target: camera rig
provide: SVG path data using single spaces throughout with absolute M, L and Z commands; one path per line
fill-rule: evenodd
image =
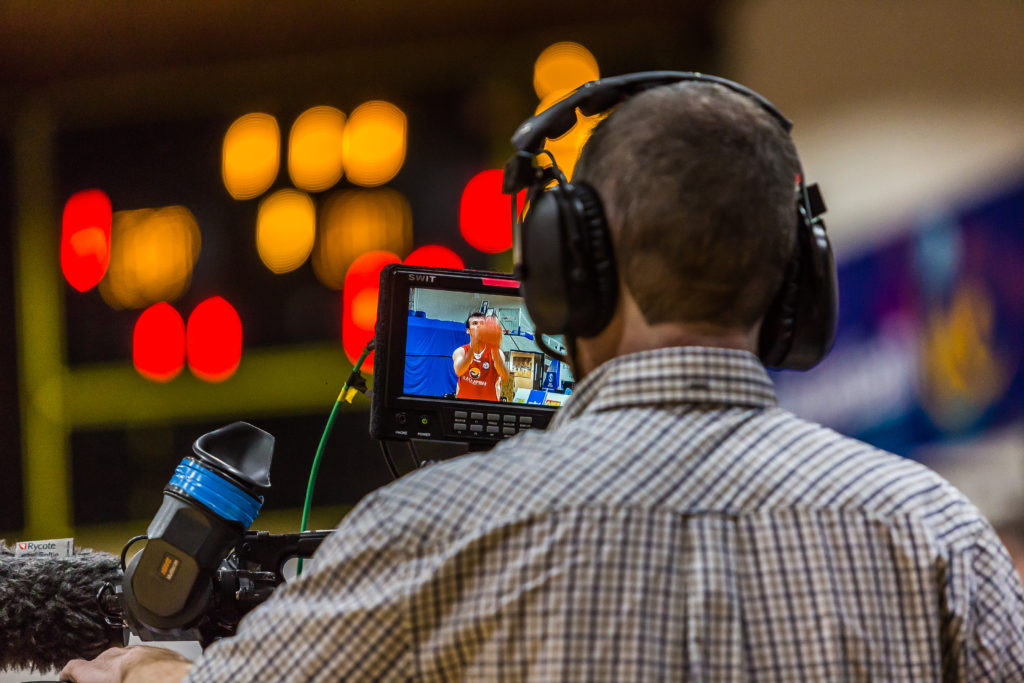
M 239 421 L 199 437 L 164 489 L 162 503 L 144 535 L 130 539 L 121 552 L 121 581 L 103 585 L 96 598 L 113 643 L 126 643 L 131 632 L 144 641 L 192 640 L 205 645 L 235 633 L 242 617 L 265 600 L 286 580 L 283 567 L 290 558 L 309 559 L 331 531 L 305 531 L 313 482 L 339 403 L 358 391 L 369 393 L 359 370 L 370 349 L 376 349 L 369 435 L 377 440 L 394 477 L 431 462 L 486 448 L 523 430 L 545 428 L 556 409 L 573 389 L 570 369 L 544 351 L 558 340 L 543 341 L 526 313 L 518 282 L 508 274 L 397 265 L 384 268 L 381 277 L 376 333 L 357 362 L 332 411 L 315 458 L 300 532 L 280 534 L 249 530 L 267 491 L 275 437 L 249 424 Z M 515 375 L 495 400 L 460 399 L 453 364 L 453 348 L 471 348 L 467 313 L 495 317 L 501 324 L 492 353 L 508 353 Z M 143 539 L 145 547 L 126 562 L 129 547 Z
M 331 532 L 323 530 L 279 534 L 250 530 L 243 534 L 235 549 L 224 559 L 212 579 L 201 618 L 186 628 L 155 628 L 139 621 L 125 606 L 123 584 L 104 583 L 96 597 L 109 629 L 112 642 L 127 645 L 130 633 L 134 633 L 143 641 L 198 641 L 204 648 L 215 640 L 234 634 L 242 617 L 267 599 L 286 579 L 283 569 L 286 562 L 293 558 L 310 558 L 322 542 Z M 126 545 L 125 553 L 132 543 L 143 538 L 138 536 Z

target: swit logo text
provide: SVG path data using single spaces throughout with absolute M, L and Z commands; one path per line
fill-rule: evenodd
M 422 282 L 428 282 L 432 283 L 436 280 L 436 276 L 432 275 L 410 273 L 407 278 L 411 281 Z

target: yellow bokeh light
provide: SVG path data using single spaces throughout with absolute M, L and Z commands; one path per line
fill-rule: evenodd
M 276 120 L 272 115 L 261 113 L 250 113 L 239 118 L 231 125 L 224 138 L 222 152 L 222 176 L 225 187 L 234 199 L 250 199 L 259 195 L 269 188 L 276 178 L 280 163 L 280 131 Z
M 274 273 L 285 273 L 296 269 L 305 262 L 312 250 L 315 238 L 316 226 L 315 206 L 311 198 L 303 192 L 290 188 L 277 191 L 260 202 L 257 218 L 256 237 L 258 254 L 263 263 Z
M 313 255 L 312 262 L 315 274 L 324 285 L 336 290 L 342 289 L 348 268 L 356 258 L 369 251 L 389 251 L 404 257 L 412 248 L 412 215 L 408 201 L 401 193 L 389 188 L 370 190 L 347 190 L 333 194 L 324 202 L 320 216 L 320 231 Z
M 534 64 L 534 87 L 538 97 L 543 100 L 553 93 L 570 91 L 590 81 L 600 78 L 597 60 L 589 50 L 578 43 L 570 42 L 559 42 L 548 47 L 540 55 Z
M 319 106 L 308 109 L 298 117 L 291 127 L 288 146 L 288 169 L 293 184 L 298 188 L 315 192 L 330 188 L 339 181 L 343 173 L 342 156 L 345 115 L 335 107 Z
M 121 309 L 139 309 L 161 301 L 173 301 L 182 295 L 189 287 L 193 267 L 200 251 L 200 233 L 195 218 L 189 210 L 182 206 L 171 206 L 158 209 L 144 209 L 115 212 L 112 217 L 111 236 L 111 258 L 109 268 L 99 287 L 101 295 L 110 306 Z
M 351 182 L 366 187 L 375 187 L 390 181 L 401 168 L 405 159 L 407 139 L 407 116 L 395 105 L 382 101 L 370 101 L 359 106 L 352 113 L 344 130 L 343 142 L 344 170 Z
M 577 109 L 576 114 L 577 122 L 571 129 L 559 138 L 547 138 L 544 148 L 554 156 L 559 168 L 563 171 L 567 179 L 571 179 L 581 151 L 596 125 L 605 117 L 607 113 L 601 113 L 590 116 L 583 116 Z M 570 91 L 557 91 L 552 93 L 538 105 L 535 113 L 539 113 L 565 97 Z M 550 166 L 550 159 L 545 155 L 540 155 L 537 161 L 544 167 Z

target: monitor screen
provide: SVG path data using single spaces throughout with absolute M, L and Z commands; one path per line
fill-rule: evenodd
M 386 266 L 381 275 L 377 325 L 374 340 L 374 382 L 371 397 L 370 435 L 382 441 L 448 442 L 466 445 L 469 450 L 480 450 L 527 429 L 543 429 L 573 391 L 574 379 L 567 363 L 543 350 L 545 345 L 556 354 L 565 354 L 561 339 L 545 336 L 540 344 L 514 277 L 508 274 L 399 265 Z
M 500 294 L 417 287 L 409 290 L 403 381 L 403 393 L 407 395 L 472 400 L 507 402 L 517 404 L 559 406 L 571 392 L 574 381 L 569 367 L 566 363 L 546 355 L 535 339 L 535 329 L 524 306 L 522 298 L 516 294 Z M 565 352 L 558 339 L 549 337 L 546 343 L 557 351 Z

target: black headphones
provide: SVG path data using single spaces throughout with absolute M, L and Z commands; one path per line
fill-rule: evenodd
M 587 83 L 564 99 L 521 124 L 511 139 L 516 151 L 504 169 L 503 191 L 512 197 L 516 269 L 527 309 L 539 332 L 585 338 L 599 333 L 611 319 L 618 299 L 618 281 L 611 237 L 599 197 L 589 185 L 569 183 L 553 158 L 551 167 L 543 168 L 535 160 L 543 151 L 545 139 L 561 137 L 575 125 L 577 108 L 586 116 L 604 112 L 643 90 L 684 81 L 716 83 L 756 101 L 788 133 L 793 125 L 766 98 L 743 86 L 723 78 L 690 72 L 654 71 L 613 77 Z M 761 325 L 758 355 L 767 367 L 808 370 L 824 357 L 833 344 L 838 310 L 838 286 L 833 255 L 821 217 L 825 207 L 817 185 L 806 185 L 801 170 L 797 179 L 797 235 L 795 252 L 785 271 L 783 281 Z M 520 222 L 516 202 L 516 192 L 528 187 L 528 211 Z

